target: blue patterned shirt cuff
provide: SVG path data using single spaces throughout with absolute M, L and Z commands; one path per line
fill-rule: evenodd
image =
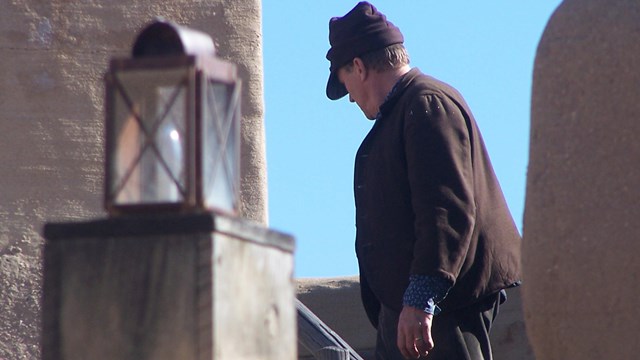
M 440 309 L 437 305 L 437 303 L 443 300 L 446 296 L 451 287 L 450 283 L 443 278 L 434 276 L 424 275 L 410 275 L 410 281 L 409 285 L 405 291 L 403 299 L 403 305 L 409 306 L 421 309 L 426 313 L 435 315 L 439 313 Z

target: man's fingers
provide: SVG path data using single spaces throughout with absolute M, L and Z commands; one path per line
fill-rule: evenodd
M 400 351 L 403 356 L 408 359 L 412 359 L 419 358 L 421 353 L 418 348 L 416 343 L 419 341 L 415 340 L 420 338 L 420 336 L 415 336 L 404 334 L 399 334 L 397 344 Z
M 419 341 L 416 341 L 416 346 L 420 356 L 425 357 L 431 349 L 427 343 L 424 339 L 420 339 Z
M 420 309 L 404 306 L 399 316 L 397 346 L 401 354 L 408 359 L 416 359 L 426 355 L 434 346 L 431 336 L 431 329 L 432 315 L 426 314 Z
M 411 359 L 419 358 L 420 356 L 420 350 L 419 352 L 417 343 L 421 340 L 417 337 L 413 337 L 408 339 L 409 340 L 406 344 L 406 349 L 408 354 L 409 354 L 408 358 L 413 358 Z
M 434 342 L 431 336 L 431 332 L 429 327 L 423 327 L 422 330 L 422 335 L 424 342 L 425 346 L 428 350 L 432 350 L 434 347 Z

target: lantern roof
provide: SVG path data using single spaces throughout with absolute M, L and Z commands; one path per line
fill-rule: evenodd
M 191 55 L 195 56 L 200 55 L 215 56 L 215 47 L 212 39 L 208 34 L 176 24 L 159 17 L 144 28 L 137 37 L 133 46 L 132 52 L 133 58 L 179 55 Z

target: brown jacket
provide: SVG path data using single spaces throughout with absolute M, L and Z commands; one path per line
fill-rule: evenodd
M 356 250 L 359 260 L 363 301 L 371 320 L 375 325 L 380 302 L 397 311 L 402 308 L 402 298 L 411 273 L 443 277 L 454 285 L 440 307 L 445 311 L 469 305 L 488 295 L 518 283 L 520 278 L 520 238 L 495 175 L 478 128 L 471 112 L 460 94 L 450 86 L 413 69 L 400 80 L 391 96 L 380 108 L 381 114 L 362 143 L 356 155 L 354 185 L 356 208 Z

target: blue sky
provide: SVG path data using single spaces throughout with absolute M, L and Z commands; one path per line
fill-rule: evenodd
M 294 235 L 296 239 L 296 277 L 328 277 L 358 274 L 354 246 L 355 226 L 352 188 L 354 155 L 361 141 L 373 124 L 346 97 L 337 101 L 329 101 L 325 95 L 329 64 L 325 57 L 328 47 L 328 21 L 333 16 L 342 16 L 355 6 L 356 1 L 264 0 L 263 11 L 265 109 L 270 227 Z M 561 0 L 543 0 L 472 2 L 467 0 L 437 1 L 380 0 L 371 2 L 403 32 L 413 67 L 451 84 L 461 92 L 471 107 L 480 128 L 516 224 L 522 230 L 528 151 L 531 86 L 536 48 L 549 18 Z

